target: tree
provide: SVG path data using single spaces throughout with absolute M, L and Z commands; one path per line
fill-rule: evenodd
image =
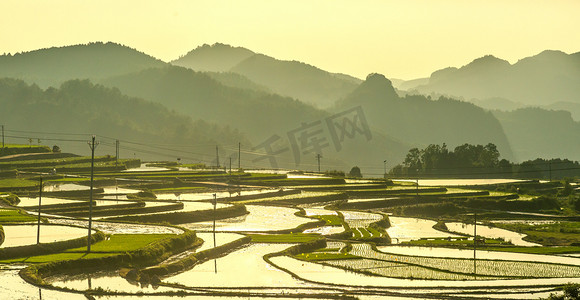
M 500 154 L 498 150 L 497 149 L 496 145 L 490 143 L 483 147 L 483 148 L 480 154 L 479 153 L 479 158 L 478 160 L 480 165 L 484 167 L 494 167 L 498 165 Z
M 414 148 L 410 149 L 404 161 L 404 166 L 411 170 L 416 171 L 414 170 L 422 169 L 421 152 L 418 148 Z
M 551 294 L 548 299 L 553 300 L 569 300 L 580 299 L 580 285 L 576 284 L 568 284 L 563 287 L 564 293 L 563 295 L 559 295 Z
M 349 177 L 362 178 L 362 175 L 359 167 L 357 166 L 353 166 L 355 167 L 352 167 L 349 173 Z

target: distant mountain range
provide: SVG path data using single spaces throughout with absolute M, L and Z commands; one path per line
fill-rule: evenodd
M 580 53 L 569 54 L 559 51 L 553 51 L 547 50 L 537 55 L 525 58 L 512 65 L 508 62 L 490 55 L 479 58 L 460 68 L 451 67 L 433 72 L 427 83 L 415 80 L 416 86 L 406 84 L 407 89 L 414 89 L 423 94 L 437 93 L 470 100 L 473 98 L 481 100 L 492 98 L 502 98 L 528 105 L 537 105 L 542 106 L 557 102 L 565 102 L 580 103 Z
M 572 119 L 570 113 L 524 108 L 529 102 L 511 98 L 519 89 L 550 89 L 549 83 L 560 77 L 558 94 L 563 100 L 557 104 L 545 103 L 545 108 L 572 110 L 578 108 L 580 101 L 573 101 L 575 76 L 574 69 L 569 64 L 578 56 L 548 52 L 539 55 L 541 59 L 525 59 L 513 65 L 492 57 L 485 57 L 459 69 L 451 68 L 435 72 L 430 78 L 411 81 L 389 80 L 379 74 L 372 74 L 363 81 L 347 75 L 331 73 L 301 62 L 280 60 L 242 48 L 219 44 L 201 46 L 169 64 L 133 49 L 113 43 L 92 43 L 84 45 L 44 49 L 21 54 L 0 56 L 0 76 L 19 79 L 4 79 L 0 89 L 1 112 L 0 123 L 31 130 L 38 127 L 61 132 L 74 131 L 92 132 L 141 141 L 152 140 L 170 144 L 188 141 L 202 145 L 234 145 L 243 142 L 247 157 L 263 157 L 251 163 L 257 167 L 269 167 L 270 158 L 277 157 L 279 167 L 297 167 L 316 169 L 315 153 L 322 152 L 327 169 L 338 168 L 344 170 L 355 165 L 381 175 L 384 159 L 392 166 L 401 162 L 410 148 L 445 143 L 451 147 L 466 143 L 477 144 L 495 143 L 503 157 L 515 161 L 547 156 L 580 159 L 576 143 L 570 140 L 578 134 L 578 123 Z M 460 95 L 488 109 L 440 95 L 452 95 L 461 92 L 469 92 L 482 98 Z M 263 156 L 266 141 L 279 151 L 273 156 Z M 541 74 L 531 66 L 550 66 L 551 71 Z M 530 84 L 522 85 L 525 71 L 534 73 L 527 78 Z M 350 120 L 342 119 L 349 112 L 361 113 Z M 211 147 L 200 153 L 209 156 L 216 150 Z M 512 112 L 495 111 L 498 106 L 509 108 Z M 558 67 L 544 61 L 562 60 Z M 530 130 L 542 125 L 542 120 L 549 120 L 549 125 Z M 23 114 L 33 122 L 21 122 Z M 359 127 L 363 117 L 368 128 Z M 548 83 L 541 86 L 538 77 Z M 118 101 L 120 110 L 113 109 Z M 499 95 L 491 96 L 495 88 Z M 534 94 L 527 90 L 522 95 Z
M 179 157 L 193 161 L 211 162 L 215 152 L 215 145 L 231 145 L 239 142 L 250 143 L 243 135 L 236 130 L 201 120 L 193 120 L 189 117 L 173 112 L 161 105 L 121 94 L 118 89 L 96 85 L 86 80 L 73 80 L 63 83 L 60 88 L 51 88 L 44 90 L 17 79 L 0 78 L 0 120 L 7 130 L 8 139 L 15 143 L 28 143 L 28 137 L 33 137 L 51 145 L 59 145 L 63 151 L 73 151 L 79 153 L 86 153 L 88 148 L 85 140 L 93 134 L 112 138 L 103 142 L 97 153 L 115 155 L 114 139 L 120 139 L 123 147 L 122 153 L 123 157 L 133 157 L 133 152 L 127 149 L 142 148 L 142 152 L 137 151 L 141 158 L 173 160 Z M 196 145 L 195 150 L 184 148 L 175 148 L 176 152 L 136 146 L 140 144 L 158 146 L 164 144 Z M 69 135 L 65 133 L 78 133 L 78 135 Z
M 390 81 L 380 74 L 371 74 L 355 91 L 337 103 L 336 109 L 359 105 L 363 107 L 367 116 L 369 124 L 390 136 L 414 145 L 444 144 L 454 147 L 465 143 L 480 144 L 494 143 L 505 159 L 514 160 L 510 145 L 498 120 L 490 113 L 472 104 L 442 97 L 437 100 L 432 100 L 423 96 L 407 96 L 402 98 L 398 96 Z
M 258 54 L 244 48 L 228 46 L 220 43 L 212 45 L 203 45 L 193 50 L 184 56 L 171 62 L 172 64 L 189 68 L 198 71 L 225 72 L 231 72 L 242 75 L 254 82 L 263 85 L 273 92 L 278 94 L 292 97 L 320 108 L 326 108 L 330 106 L 337 100 L 355 89 L 361 80 L 347 75 L 330 73 L 305 63 L 294 61 L 282 61 L 262 54 Z
M 143 69 L 163 66 L 167 63 L 133 49 L 114 43 L 102 43 L 98 42 L 85 45 L 80 45 L 42 49 L 24 53 L 0 56 L 0 77 L 7 77 L 21 79 L 27 82 L 36 84 L 44 88 L 51 86 L 57 87 L 65 81 L 72 79 L 89 79 L 94 81 L 117 75 L 138 71 Z

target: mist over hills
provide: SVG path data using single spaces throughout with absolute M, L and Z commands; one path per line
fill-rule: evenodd
M 436 93 L 465 98 L 467 100 L 474 98 L 482 100 L 499 97 L 529 105 L 548 105 L 555 102 L 567 102 L 580 103 L 580 53 L 569 54 L 559 51 L 546 50 L 537 55 L 525 58 L 512 65 L 508 62 L 490 55 L 479 58 L 460 68 L 447 68 L 433 72 L 428 83 L 413 88 L 424 94 Z
M 205 160 L 209 162 L 214 157 L 215 145 L 233 145 L 239 142 L 250 143 L 239 131 L 223 126 L 201 120 L 195 121 L 188 117 L 171 112 L 162 105 L 124 95 L 117 89 L 94 84 L 86 80 L 73 80 L 65 82 L 58 88 L 41 89 L 35 85 L 29 85 L 20 79 L 0 79 L 0 121 L 10 130 L 55 133 L 71 132 L 72 127 L 76 133 L 84 133 L 88 135 L 79 138 L 89 139 L 89 134 L 97 134 L 103 136 L 150 145 L 178 144 L 183 145 L 196 145 L 195 151 L 175 154 L 191 160 Z M 48 142 L 59 145 L 65 151 L 77 151 L 86 152 L 87 148 L 86 142 L 69 142 L 56 140 Z M 154 153 L 140 152 L 140 157 L 160 157 Z M 38 134 L 34 135 L 42 140 L 55 137 Z M 10 137 L 13 142 L 28 143 L 27 139 L 17 139 Z M 99 153 L 115 153 L 109 149 L 99 149 Z M 65 136 L 64 140 L 70 140 L 72 136 Z M 163 157 L 172 160 L 176 158 Z M 74 140 L 80 137 L 74 136 Z M 127 146 L 123 140 L 123 146 Z M 191 153 L 196 151 L 198 155 Z
M 576 160 L 580 158 L 578 151 L 580 147 L 580 122 L 574 121 L 571 116 L 571 112 L 547 110 L 539 108 L 522 108 L 510 112 L 498 111 L 493 111 L 493 113 L 498 119 L 502 125 L 507 136 L 511 143 L 515 155 L 521 160 L 530 160 L 539 157 L 548 158 L 568 158 Z
M 197 72 L 190 69 L 174 66 L 167 67 L 150 69 L 126 75 L 113 77 L 103 81 L 104 85 L 117 87 L 124 93 L 156 102 L 195 119 L 199 118 L 238 129 L 249 137 L 253 146 L 257 146 L 275 136 L 281 137 L 276 142 L 276 148 L 287 150 L 277 155 L 277 167 L 291 168 L 300 165 L 316 169 L 315 153 L 302 149 L 302 143 L 309 143 L 301 141 L 293 147 L 289 137 L 295 131 L 306 124 L 318 123 L 317 130 L 322 128 L 328 118 L 333 116 L 328 112 L 291 98 L 253 90 L 228 87 L 214 80 L 208 72 Z M 380 133 L 371 128 L 369 134 L 373 137 L 368 139 L 360 134 L 345 140 L 339 150 L 333 145 L 327 129 L 318 136 L 323 141 L 319 151 L 324 155 L 326 163 L 334 168 L 347 168 L 353 165 L 368 166 L 387 159 L 393 163 L 402 159 L 410 146 L 403 141 L 396 141 L 389 136 Z M 261 167 L 272 167 L 266 159 Z
M 131 48 L 114 43 L 104 43 L 98 42 L 85 45 L 78 45 L 62 47 L 56 47 L 11 55 L 0 55 L 0 77 L 8 77 L 21 79 L 29 83 L 34 83 L 44 88 L 50 86 L 58 87 L 62 82 L 72 79 L 87 79 L 96 80 L 149 68 L 162 66 L 167 64 L 160 60 Z
M 283 61 L 261 54 L 254 53 L 248 49 L 221 44 L 210 45 L 204 45 L 195 49 L 184 56 L 170 63 L 189 68 L 199 71 L 225 72 L 230 71 L 245 76 L 250 80 L 265 86 L 270 90 L 278 94 L 295 98 L 320 108 L 326 108 L 330 106 L 338 99 L 352 91 L 360 83 L 359 79 L 347 75 L 330 73 L 310 65 L 296 61 Z
M 387 135 L 414 145 L 440 144 L 445 143 L 453 147 L 465 143 L 480 144 L 495 143 L 504 159 L 514 160 L 509 142 L 498 120 L 490 113 L 472 104 L 442 97 L 434 101 L 429 98 L 419 95 L 399 97 L 395 91 L 390 81 L 380 74 L 371 74 L 358 88 L 345 98 L 338 102 L 335 109 L 357 105 L 362 105 L 370 126 L 379 129 Z
M 246 133 L 255 140 L 262 140 L 277 131 L 286 131 L 303 122 L 324 117 L 327 113 L 292 98 L 244 89 L 233 88 L 223 85 L 204 73 L 181 67 L 173 66 L 167 66 L 163 68 L 149 69 L 134 73 L 113 77 L 103 81 L 105 85 L 118 88 L 125 94 L 154 101 L 188 116 L 229 125 Z
M 446 143 L 451 147 L 463 144 L 496 144 L 503 158 L 516 161 L 546 156 L 579 159 L 573 149 L 577 149 L 578 124 L 568 114 L 546 109 L 578 109 L 580 102 L 569 101 L 542 105 L 543 109 L 519 109 L 530 104 L 504 96 L 470 99 L 492 113 L 470 103 L 439 96 L 451 93 L 435 91 L 426 91 L 430 96 L 413 95 L 432 86 L 454 86 L 457 90 L 483 94 L 498 88 L 492 85 L 512 88 L 513 93 L 522 88 L 502 76 L 518 76 L 531 73 L 525 88 L 550 90 L 549 84 L 537 84 L 532 78 L 560 78 L 561 84 L 573 82 L 576 74 L 569 61 L 578 55 L 547 52 L 537 57 L 522 60 L 514 65 L 491 56 L 483 57 L 462 68 L 451 68 L 435 72 L 429 80 L 395 81 L 398 88 L 420 85 L 416 91 L 396 91 L 391 82 L 382 75 L 371 74 L 364 82 L 347 75 L 330 73 L 300 62 L 279 60 L 245 49 L 219 44 L 198 47 L 172 63 L 189 65 L 185 68 L 166 63 L 133 49 L 113 43 L 90 43 L 92 44 L 45 49 L 14 55 L 0 56 L 0 77 L 18 78 L 40 85 L 15 88 L 4 87 L 12 101 L 29 97 L 34 100 L 12 108 L 10 115 L 5 108 L 0 115 L 0 123 L 29 130 L 41 128 L 64 132 L 71 131 L 93 132 L 101 126 L 106 134 L 131 140 L 158 140 L 164 143 L 178 143 L 180 134 L 186 141 L 198 141 L 208 144 L 237 144 L 241 139 L 247 151 L 256 155 L 267 140 L 278 137 L 273 146 L 286 151 L 277 155 L 280 167 L 307 167 L 315 170 L 316 162 L 313 150 L 320 151 L 328 168 L 347 168 L 357 164 L 367 173 L 365 167 L 374 169 L 376 175 L 382 174 L 382 161 L 394 165 L 403 160 L 409 148 Z M 345 120 L 341 126 L 353 126 L 339 148 L 329 130 L 332 118 L 360 107 L 368 122 L 368 131 L 362 134 L 354 126 L 356 119 Z M 322 148 L 306 150 L 292 144 L 291 134 L 313 124 L 323 127 L 319 142 Z M 544 74 L 535 74 L 534 67 L 547 63 L 553 70 Z M 122 109 L 118 111 L 93 107 L 97 103 L 107 106 L 115 106 L 115 101 L 120 101 Z M 91 82 L 74 80 L 60 86 L 63 81 L 87 77 Z M 39 116 L 44 106 L 53 117 Z M 494 111 L 499 106 L 509 108 L 512 112 Z M 331 106 L 326 110 L 319 108 L 322 103 Z M 261 160 L 262 167 L 268 167 L 268 160 Z M 127 103 L 136 102 L 134 112 Z M 29 116 L 34 121 L 26 122 L 23 116 Z M 558 66 L 546 62 L 561 61 Z M 544 120 L 550 123 L 538 129 Z M 564 94 L 575 94 L 571 88 Z M 514 73 L 516 64 L 521 71 Z M 57 125 L 44 126 L 51 121 Z M 50 85 L 57 88 L 42 89 Z

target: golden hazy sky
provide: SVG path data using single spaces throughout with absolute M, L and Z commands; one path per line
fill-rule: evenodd
M 429 76 L 432 71 L 449 66 L 460 67 L 481 56 L 491 54 L 514 63 L 519 59 L 550 49 L 573 53 L 580 51 L 580 0 L 553 0 L 547 1 L 525 0 L 404 0 L 398 1 L 346 0 L 234 0 L 230 1 L 216 0 L 203 1 L 185 0 L 152 1 L 144 0 L 0 0 L 0 53 L 13 53 L 50 47 L 86 43 L 96 41 L 112 41 L 126 45 L 166 61 L 173 60 L 200 45 L 218 42 L 243 47 L 281 59 L 302 61 L 329 71 L 345 73 L 364 78 L 368 73 L 377 72 L 392 78 L 410 79 Z

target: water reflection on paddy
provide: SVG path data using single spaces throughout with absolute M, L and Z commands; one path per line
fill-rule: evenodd
M 215 273 L 213 260 L 208 261 L 201 264 L 188 271 L 167 278 L 163 280 L 165 282 L 182 284 L 186 286 L 197 287 L 281 287 L 308 286 L 308 284 L 294 278 L 290 275 L 273 267 L 263 260 L 262 256 L 266 254 L 281 251 L 291 246 L 291 244 L 251 244 L 224 257 L 217 259 L 217 273 Z
M 277 191 L 278 190 L 272 189 L 268 189 L 264 189 L 252 190 L 243 190 L 239 192 L 228 192 L 230 191 L 222 192 L 214 192 L 192 193 L 164 193 L 156 194 L 158 200 L 174 200 L 191 201 L 210 200 L 214 200 L 214 193 L 218 199 L 221 198 L 233 197 L 234 198 L 239 195 L 243 196 L 247 195 L 251 195 L 260 194 Z
M 302 232 L 305 233 L 315 233 L 323 235 L 327 235 L 339 233 L 343 232 L 346 230 L 341 226 L 322 226 L 317 228 L 307 229 Z
M 477 229 L 477 235 L 482 236 L 488 238 L 501 238 L 507 241 L 511 241 L 514 245 L 519 246 L 542 246 L 539 244 L 533 243 L 522 240 L 526 235 L 511 231 L 499 228 L 491 227 L 483 225 L 478 224 Z M 445 223 L 450 231 L 473 235 L 474 231 L 474 226 L 470 224 L 453 222 L 449 223 Z
M 134 293 L 141 292 L 161 292 L 174 290 L 173 288 L 163 287 L 153 287 L 149 285 L 143 286 L 135 282 L 130 282 L 118 275 L 118 270 L 112 271 L 98 271 L 85 274 L 56 276 L 47 278 L 46 281 L 57 287 L 64 287 L 82 291 L 90 288 L 95 289 L 101 288 L 101 289 L 114 291 Z
M 41 205 L 65 204 L 77 204 L 83 202 L 87 202 L 88 204 L 88 201 L 76 200 L 72 200 L 59 198 L 47 197 L 43 196 L 41 201 Z M 23 207 L 34 206 L 38 206 L 39 198 L 37 197 L 19 197 L 20 201 L 17 206 Z
M 90 188 L 89 186 L 70 183 L 66 183 L 68 184 L 48 185 L 43 186 L 43 191 L 45 192 L 66 191 L 72 191 L 89 190 Z
M 458 235 L 443 232 L 432 228 L 436 223 L 435 221 L 417 218 L 399 217 L 389 216 L 391 227 L 386 229 L 393 243 L 397 243 L 424 238 L 458 237 Z
M 308 216 L 327 215 L 337 215 L 337 212 L 335 211 L 325 209 L 321 207 L 313 207 L 309 208 L 304 208 L 307 217 Z
M 4 243 L 0 247 L 0 248 L 22 246 L 27 245 L 36 244 L 37 240 L 37 235 L 38 225 L 4 225 L 5 239 Z M 48 225 L 42 224 L 40 230 L 40 243 L 48 243 L 79 238 L 87 235 L 87 229 L 69 226 L 53 225 Z
M 141 192 L 139 191 L 141 190 L 124 188 L 120 187 L 111 186 L 107 187 L 104 187 L 104 194 L 129 194 L 136 193 Z
M 283 207 L 251 205 L 245 205 L 250 214 L 240 217 L 216 221 L 216 231 L 269 231 L 276 230 L 291 229 L 313 220 L 297 216 L 293 214 L 299 210 Z M 185 224 L 181 225 L 187 228 L 198 230 L 205 230 L 207 231 L 212 229 L 212 221 L 204 222 Z
M 229 243 L 244 237 L 244 235 L 233 233 L 216 232 L 215 236 L 216 238 L 216 244 L 218 247 L 225 244 Z M 196 232 L 196 236 L 204 240 L 204 242 L 202 246 L 196 249 L 196 252 L 200 252 L 209 249 L 213 248 L 214 242 L 213 237 L 213 233 L 205 232 Z
M 124 170 L 121 172 L 137 172 L 146 171 L 150 172 L 159 171 L 168 171 L 171 169 L 162 167 L 147 166 L 147 164 L 143 163 L 139 166 L 141 167 L 126 169 L 128 170 Z
M 12 270 L 0 269 L 0 294 L 3 299 L 33 299 L 56 300 L 66 299 L 69 300 L 85 300 L 87 299 L 83 294 L 68 293 L 52 290 L 38 288 L 25 282 L 18 274 L 19 270 Z

